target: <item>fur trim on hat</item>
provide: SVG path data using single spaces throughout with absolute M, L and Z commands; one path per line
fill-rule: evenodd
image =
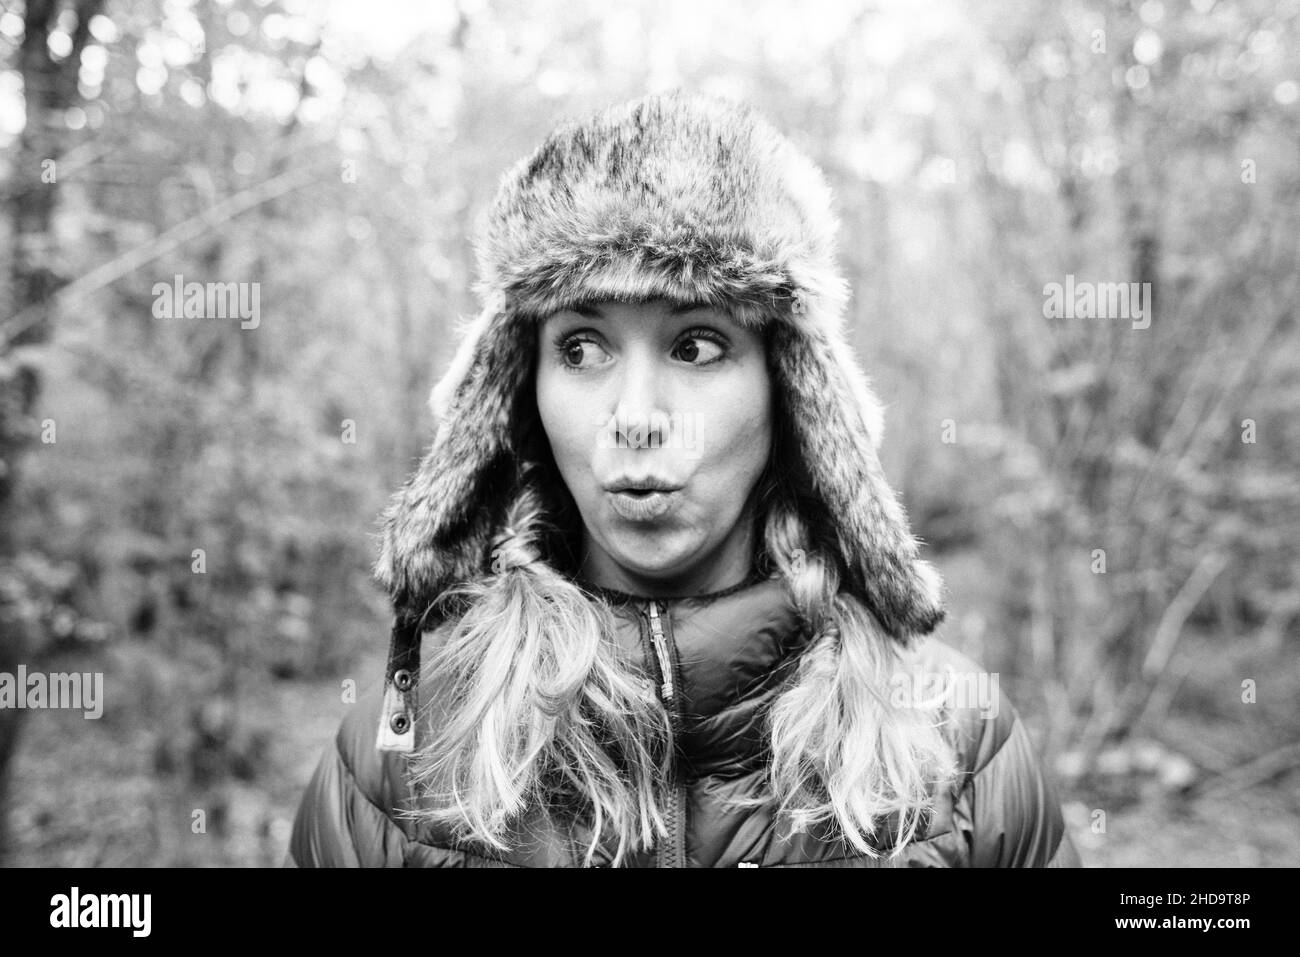
M 477 248 L 483 309 L 468 327 L 452 364 L 430 397 L 438 428 L 431 449 L 385 513 L 382 545 L 376 568 L 400 615 L 415 616 L 450 585 L 486 574 L 501 509 L 516 480 L 514 436 L 517 402 L 532 376 L 537 322 L 552 312 L 584 301 L 665 299 L 723 306 L 743 324 L 775 323 L 772 362 L 808 485 L 835 529 L 835 540 L 818 543 L 842 563 L 842 588 L 861 598 L 891 635 L 901 641 L 932 631 L 943 617 L 940 576 L 919 555 L 902 507 L 883 475 L 878 456 L 883 420 L 881 407 L 851 352 L 843 329 L 847 289 L 834 260 L 836 221 L 824 176 L 790 142 L 747 106 L 676 91 L 613 107 L 591 118 L 562 125 L 504 176 Z

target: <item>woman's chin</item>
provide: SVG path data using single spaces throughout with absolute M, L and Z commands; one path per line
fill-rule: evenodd
M 681 533 L 677 530 L 676 534 L 642 532 L 632 535 L 621 534 L 613 536 L 608 551 L 609 557 L 625 572 L 637 578 L 666 583 L 688 576 L 691 567 L 697 562 L 700 542 L 681 540 Z

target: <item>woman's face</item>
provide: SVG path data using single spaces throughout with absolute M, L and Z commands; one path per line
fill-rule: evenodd
M 707 306 L 684 308 L 659 300 L 645 303 L 602 302 L 557 312 L 543 322 L 539 335 L 536 385 L 538 410 L 558 468 L 581 514 L 585 527 L 584 574 L 600 585 L 648 594 L 687 594 L 716 590 L 736 583 L 748 575 L 753 532 L 749 506 L 751 494 L 769 456 L 772 424 L 771 389 L 761 332 L 741 327 L 722 310 Z

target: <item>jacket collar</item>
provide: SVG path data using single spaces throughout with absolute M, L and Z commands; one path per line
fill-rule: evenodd
M 651 636 L 650 619 L 652 602 L 672 661 L 675 687 L 669 712 L 674 712 L 678 755 L 685 778 L 691 780 L 708 775 L 734 777 L 761 767 L 766 757 L 766 715 L 771 703 L 793 673 L 809 636 L 781 578 L 753 578 L 735 587 L 706 595 L 664 599 L 594 589 L 608 601 L 616 614 L 618 643 L 632 662 L 639 663 L 651 676 L 659 673 Z

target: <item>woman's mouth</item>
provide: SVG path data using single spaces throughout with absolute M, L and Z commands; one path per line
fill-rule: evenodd
M 681 488 L 658 482 L 613 485 L 605 492 L 613 510 L 625 520 L 639 522 L 653 521 L 664 517 L 678 505 L 681 497 Z

